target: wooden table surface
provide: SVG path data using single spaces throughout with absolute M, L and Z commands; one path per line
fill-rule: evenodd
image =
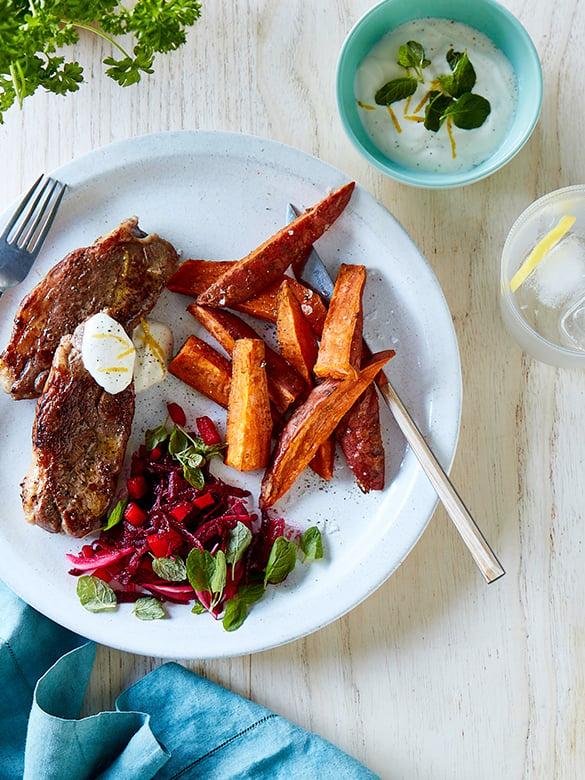
M 462 426 L 452 477 L 507 570 L 505 578 L 487 586 L 440 506 L 418 544 L 395 574 L 352 613 L 307 638 L 267 652 L 234 659 L 188 663 L 189 667 L 334 742 L 387 780 L 469 780 L 584 777 L 585 770 L 585 574 L 583 543 L 585 436 L 583 432 L 585 373 L 548 367 L 525 356 L 503 330 L 497 303 L 499 255 L 513 219 L 536 197 L 559 187 L 585 181 L 582 74 L 585 69 L 585 4 L 575 0 L 504 0 L 503 4 L 523 22 L 538 49 L 544 72 L 544 104 L 538 127 L 522 152 L 498 174 L 464 189 L 435 192 L 401 186 L 365 164 L 345 136 L 335 107 L 334 78 L 338 49 L 353 23 L 372 5 L 371 0 L 325 0 L 312 4 L 291 0 L 204 1 L 203 12 L 183 48 L 159 60 L 154 75 L 124 91 L 104 76 L 100 60 L 109 54 L 107 43 L 85 35 L 74 50 L 86 67 L 87 81 L 77 94 L 65 98 L 39 93 L 8 112 L 0 129 L 0 209 L 5 208 L 42 171 L 49 171 L 94 148 L 135 135 L 179 128 L 243 131 L 293 145 L 343 170 L 370 191 L 397 217 L 428 259 L 445 293 L 458 337 L 463 373 Z M 108 709 L 121 690 L 161 663 L 161 659 L 139 657 L 100 646 L 84 712 Z

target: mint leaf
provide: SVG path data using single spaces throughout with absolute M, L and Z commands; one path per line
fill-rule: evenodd
M 187 579 L 186 565 L 182 559 L 177 556 L 172 558 L 155 558 L 152 562 L 153 571 L 162 579 L 168 581 L 173 581 L 178 582 Z
M 255 583 L 241 587 L 236 595 L 227 601 L 224 616 L 222 622 L 223 626 L 226 631 L 233 631 L 239 628 L 245 620 L 249 612 L 251 606 L 263 597 L 265 590 L 263 583 Z
M 91 612 L 96 613 L 115 610 L 117 607 L 117 598 L 113 589 L 105 582 L 100 578 L 90 575 L 83 575 L 79 577 L 76 588 L 76 592 L 83 607 Z
M 156 447 L 167 440 L 169 437 L 169 433 L 166 427 L 166 424 L 162 424 L 155 429 L 147 430 L 145 436 L 145 445 L 150 452 Z
M 219 549 L 215 555 L 206 550 L 200 550 L 193 548 L 189 553 L 186 563 L 187 576 L 191 585 L 195 591 L 212 593 L 211 607 L 216 606 L 221 600 L 227 579 L 227 567 L 225 553 Z
M 445 118 L 444 113 L 449 106 L 454 103 L 454 99 L 437 91 L 431 91 L 429 100 L 425 108 L 425 114 L 424 127 L 428 130 L 435 132 L 439 130 Z
M 194 548 L 189 553 L 186 560 L 186 567 L 187 577 L 194 590 L 199 591 L 210 591 L 210 571 L 208 559 L 212 555 L 207 551 Z
M 398 54 L 398 64 L 405 68 L 410 68 L 414 69 L 417 75 L 417 80 L 422 83 L 424 80 L 423 69 L 429 66 L 432 63 L 426 57 L 424 47 L 419 43 L 415 41 L 409 41 L 405 44 L 400 46 Z
M 194 604 L 191 610 L 192 614 L 202 614 L 208 611 L 206 609 L 197 599 Z
M 213 571 L 210 577 L 210 590 L 215 594 L 221 596 L 225 587 L 227 578 L 227 566 L 225 553 L 220 549 L 213 555 L 210 554 L 214 562 Z
M 222 625 L 226 631 L 233 631 L 238 629 L 244 622 L 249 612 L 249 607 L 236 596 L 227 601 L 224 614 L 222 621 Z
M 322 538 L 320 530 L 316 526 L 312 526 L 305 531 L 301 537 L 299 546 L 304 555 L 306 560 L 311 561 L 318 560 L 323 558 L 323 553 Z
M 189 484 L 200 490 L 205 486 L 205 476 L 200 468 L 191 466 L 188 462 L 183 462 L 183 475 Z
M 453 71 L 451 75 L 446 75 L 439 76 L 439 82 L 443 91 L 452 97 L 457 98 L 472 91 L 476 81 L 476 73 L 467 55 L 467 51 L 461 52 L 455 52 L 451 49 L 447 56 L 447 60 Z
M 252 533 L 248 527 L 239 520 L 235 527 L 229 531 L 226 542 L 226 558 L 228 565 L 232 565 L 232 577 L 235 566 L 242 557 L 252 541 Z
M 190 445 L 190 441 L 185 431 L 178 426 L 175 426 L 171 432 L 168 444 L 168 451 L 171 456 L 176 457 L 186 452 Z
M 446 54 L 446 58 L 449 65 L 451 71 L 454 71 L 457 64 L 462 54 L 462 53 L 454 50 L 454 48 L 450 48 Z
M 134 604 L 133 613 L 138 618 L 142 620 L 150 620 L 161 619 L 167 617 L 167 613 L 159 600 L 153 597 L 138 598 Z
M 109 530 L 115 526 L 122 521 L 125 509 L 128 502 L 128 498 L 119 501 L 115 506 L 109 516 L 105 524 L 101 530 L 105 531 Z
M 416 91 L 418 82 L 416 78 L 406 76 L 394 79 L 388 82 L 378 89 L 375 95 L 375 102 L 379 105 L 388 105 L 406 98 L 412 95 Z
M 269 583 L 275 584 L 283 581 L 294 568 L 296 564 L 297 548 L 294 542 L 282 536 L 278 536 L 274 542 L 270 552 L 267 564 L 264 581 L 265 586 Z
M 488 100 L 480 95 L 469 93 L 465 93 L 453 103 L 445 108 L 443 114 L 443 118 L 451 117 L 453 122 L 458 128 L 467 130 L 479 127 L 484 123 L 491 110 L 490 104 Z

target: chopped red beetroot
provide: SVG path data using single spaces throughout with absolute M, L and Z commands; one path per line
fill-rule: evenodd
M 221 443 L 222 440 L 213 421 L 207 416 L 201 416 L 196 419 L 197 428 L 201 437 L 205 444 L 209 445 Z
M 183 544 L 183 538 L 180 534 L 170 528 L 168 531 L 163 531 L 159 533 L 147 535 L 147 540 L 151 551 L 154 556 L 158 558 L 164 558 L 168 557 Z
M 193 500 L 193 504 L 196 508 L 200 509 L 204 509 L 212 506 L 215 504 L 215 500 L 212 494 L 209 492 L 198 497 Z
M 149 515 L 134 502 L 129 502 L 124 511 L 124 518 L 134 526 L 141 526 L 146 520 Z
M 176 403 L 172 402 L 167 404 L 167 409 L 169 416 L 174 423 L 184 428 L 186 424 L 186 416 L 184 411 L 180 405 Z
M 137 500 L 143 497 L 148 491 L 148 485 L 146 479 L 142 473 L 141 475 L 131 476 L 127 481 L 128 497 L 134 500 Z

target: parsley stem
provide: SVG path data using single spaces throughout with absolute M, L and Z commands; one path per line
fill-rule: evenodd
M 10 64 L 10 75 L 13 86 L 18 102 L 20 108 L 22 109 L 25 83 L 24 76 L 20 62 L 17 60 L 16 62 Z
M 107 41 L 118 49 L 125 57 L 129 58 L 130 56 L 126 50 L 113 38 L 100 29 L 79 21 L 73 21 L 72 23 L 74 27 L 88 31 Z

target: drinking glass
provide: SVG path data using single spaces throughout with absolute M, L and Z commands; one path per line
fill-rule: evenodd
M 585 184 L 560 189 L 543 196 L 528 207 L 519 217 L 511 228 L 502 250 L 500 286 L 500 304 L 503 320 L 508 330 L 526 353 L 539 360 L 558 367 L 585 367 Z M 544 256 L 515 292 L 511 289 L 511 279 L 537 244 L 567 215 L 576 217 L 568 232 Z

